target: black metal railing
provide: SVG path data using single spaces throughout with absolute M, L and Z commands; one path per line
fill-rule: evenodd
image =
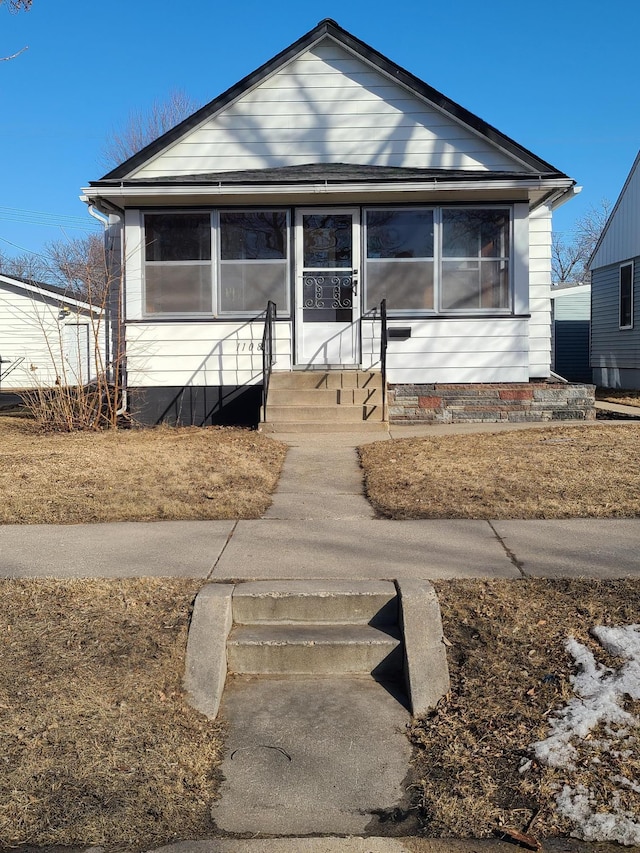
M 3 380 L 12 372 L 16 369 L 24 362 L 25 358 L 21 357 L 13 359 L 5 359 L 0 356 L 0 389 Z M 10 365 L 7 367 L 3 368 L 3 365 Z
M 263 333 L 262 344 L 263 381 L 262 392 L 262 421 L 267 422 L 267 402 L 270 379 L 275 356 L 273 348 L 274 336 L 274 324 L 277 317 L 277 312 L 276 305 L 273 301 L 269 300 L 267 304 L 265 315 L 265 324 Z
M 381 370 L 382 392 L 382 420 L 387 421 L 387 404 L 386 381 L 386 367 L 387 345 L 388 338 L 387 333 L 387 303 L 386 298 L 382 298 L 380 305 L 381 335 L 380 344 L 380 358 Z

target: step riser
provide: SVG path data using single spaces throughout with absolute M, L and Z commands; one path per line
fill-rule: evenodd
M 350 388 L 367 389 L 381 389 L 382 385 L 381 374 L 376 372 L 348 371 L 325 372 L 321 371 L 293 371 L 289 372 L 272 372 L 270 380 L 270 389 L 346 389 Z
M 270 596 L 250 596 L 234 597 L 233 606 L 233 618 L 236 623 L 249 624 L 269 622 L 338 623 L 367 624 L 377 626 L 397 624 L 398 615 L 398 605 L 396 596 L 365 596 L 361 595 L 347 596 Z
M 229 642 L 227 649 L 228 668 L 230 672 L 240 674 L 265 674 L 269 675 L 282 674 L 302 675 L 321 674 L 373 674 L 377 677 L 394 677 L 402 672 L 403 660 L 402 648 L 399 642 L 386 644 L 381 648 L 377 644 L 373 646 L 367 644 L 357 645 L 258 645 L 244 646 Z
M 319 406 L 282 406 L 269 404 L 267 410 L 269 421 L 276 423 L 295 420 L 299 422 L 331 422 L 336 421 L 355 424 L 374 419 L 381 420 L 381 408 L 376 406 L 357 406 L 351 407 L 335 406 L 331 407 Z
M 387 423 L 380 421 L 364 421 L 356 423 L 344 423 L 328 422 L 322 423 L 290 421 L 282 421 L 274 424 L 270 419 L 268 423 L 262 422 L 259 427 L 259 431 L 268 434 L 280 434 L 313 433 L 323 434 L 350 432 L 380 434 L 386 432 L 388 427 Z
M 331 406 L 337 405 L 346 406 L 382 405 L 382 394 L 380 389 L 345 389 L 269 388 L 268 406 Z

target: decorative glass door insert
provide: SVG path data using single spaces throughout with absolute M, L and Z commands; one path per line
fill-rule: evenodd
M 354 260 L 360 256 L 358 210 L 332 211 L 297 211 L 297 345 L 296 350 L 298 363 L 306 365 L 356 365 L 359 360 L 358 322 L 359 318 L 358 269 Z

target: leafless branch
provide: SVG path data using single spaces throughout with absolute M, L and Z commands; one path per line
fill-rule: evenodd
M 132 112 L 121 129 L 113 130 L 103 148 L 101 160 L 104 167 L 112 168 L 123 162 L 197 110 L 199 105 L 182 90 L 172 90 L 165 101 L 154 101 L 148 110 Z
M 17 57 L 27 50 L 28 50 L 28 46 L 26 46 L 21 49 L 15 53 L 9 56 L 1 57 L 0 56 L 0 61 L 6 61 L 11 60 Z

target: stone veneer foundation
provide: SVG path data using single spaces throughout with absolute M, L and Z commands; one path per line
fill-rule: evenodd
M 587 384 L 567 384 L 558 382 L 532 381 L 527 383 L 451 384 L 436 384 L 388 385 L 388 415 L 391 423 L 408 422 L 452 423 L 461 422 L 524 422 L 574 420 L 595 420 L 595 386 Z

